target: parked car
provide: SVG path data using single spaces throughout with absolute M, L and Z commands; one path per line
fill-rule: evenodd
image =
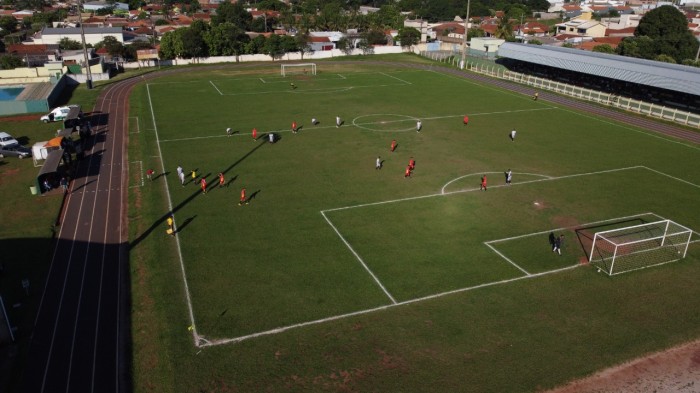
M 9 134 L 5 132 L 0 132 L 0 147 L 6 147 L 15 145 L 19 145 L 19 142 Z
M 31 157 L 33 152 L 28 148 L 17 144 L 15 145 L 3 147 L 0 147 L 0 158 L 9 157 L 17 157 L 21 159 Z
M 60 121 L 65 120 L 68 116 L 72 108 L 79 108 L 79 105 L 70 105 L 68 106 L 58 107 L 53 109 L 49 114 L 43 115 L 40 119 L 42 122 L 47 123 L 55 121 Z

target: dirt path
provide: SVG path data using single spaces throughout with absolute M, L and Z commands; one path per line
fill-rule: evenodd
M 682 392 L 689 393 L 700 392 L 700 340 L 645 357 L 614 367 L 599 372 L 587 378 L 573 382 L 568 385 L 550 391 L 547 393 L 591 393 L 624 392 L 629 393 L 670 392 Z

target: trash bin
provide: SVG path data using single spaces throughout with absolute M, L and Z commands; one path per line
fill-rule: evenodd
M 30 191 L 32 195 L 37 195 L 38 193 L 37 187 L 35 186 L 30 186 Z

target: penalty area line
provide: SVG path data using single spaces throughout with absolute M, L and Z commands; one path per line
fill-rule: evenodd
M 223 96 L 224 95 L 212 81 L 211 80 L 209 81 L 212 86 L 216 89 L 219 94 Z
M 408 300 L 396 303 L 358 311 L 342 314 L 320 319 L 285 326 L 234 338 L 206 341 L 206 344 L 198 345 L 198 347 L 206 347 L 238 343 L 246 340 L 264 336 L 282 333 L 290 330 L 348 318 L 390 309 L 395 307 L 408 305 L 460 293 L 498 285 L 502 285 L 526 279 L 530 279 L 574 269 L 582 265 L 577 264 L 563 268 L 497 281 L 477 285 L 438 293 L 418 298 Z
M 341 240 L 356 258 L 370 275 L 381 289 L 391 301 L 394 305 L 397 303 L 393 296 L 391 295 L 378 278 L 349 243 L 342 235 L 335 225 L 331 221 L 322 211 L 321 214 L 324 218 Z

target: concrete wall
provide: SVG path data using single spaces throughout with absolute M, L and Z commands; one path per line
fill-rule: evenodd
M 226 56 L 192 59 L 184 59 L 162 60 L 159 65 L 176 65 L 199 64 L 210 64 L 232 62 L 272 62 L 271 56 L 260 54 L 254 55 Z M 313 60 L 347 56 L 342 50 L 335 49 L 328 51 L 319 51 L 304 54 L 303 60 L 299 52 L 292 52 L 285 54 L 282 58 L 274 60 L 275 62 L 284 61 L 313 61 Z M 408 48 L 405 49 L 399 46 L 380 46 L 374 48 L 374 54 L 384 54 L 410 52 Z M 158 66 L 159 62 L 151 60 L 137 62 L 124 63 L 124 68 L 128 69 Z M 362 51 L 356 48 L 351 55 L 363 55 Z

